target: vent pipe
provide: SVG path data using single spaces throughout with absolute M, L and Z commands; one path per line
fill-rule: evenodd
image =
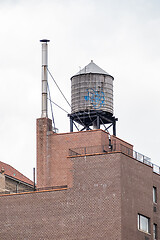
M 48 59 L 48 44 L 46 43 L 50 42 L 50 40 L 44 39 L 40 40 L 40 41 L 42 44 L 42 107 L 41 118 L 46 118 L 48 117 L 48 113 L 47 98 L 47 84 L 48 76 L 47 78 L 48 73 L 47 75 Z

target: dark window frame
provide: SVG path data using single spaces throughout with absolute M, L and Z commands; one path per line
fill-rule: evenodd
M 157 203 L 157 189 L 154 185 L 153 188 L 153 203 Z
M 153 240 L 157 240 L 158 239 L 157 236 L 157 224 L 155 222 L 153 225 Z
M 150 234 L 150 218 L 142 214 L 138 213 L 138 230 L 142 231 L 146 233 Z M 143 220 L 147 220 L 147 229 L 144 229 L 143 226 L 144 225 Z

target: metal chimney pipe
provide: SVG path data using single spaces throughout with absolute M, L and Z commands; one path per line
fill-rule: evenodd
M 34 191 L 36 191 L 36 187 L 35 178 L 35 168 L 33 168 L 33 179 L 34 187 Z
M 48 117 L 47 94 L 47 84 L 48 76 L 47 72 L 48 62 L 48 44 L 46 43 L 51 42 L 49 41 L 51 40 L 43 39 L 39 41 L 42 43 L 42 107 L 41 118 L 46 118 Z

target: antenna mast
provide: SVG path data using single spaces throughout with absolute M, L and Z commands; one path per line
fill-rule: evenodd
M 40 41 L 42 44 L 42 107 L 41 118 L 46 118 L 48 117 L 47 94 L 47 84 L 48 76 L 47 72 L 48 64 L 48 44 L 46 43 L 50 42 L 50 40 L 44 39 L 40 40 Z

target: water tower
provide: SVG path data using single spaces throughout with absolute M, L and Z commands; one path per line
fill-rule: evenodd
M 98 66 L 92 61 L 75 75 L 71 77 L 71 114 L 69 115 L 70 119 L 70 131 L 73 132 L 73 125 L 75 121 L 77 123 L 83 126 L 81 130 L 100 129 L 100 125 L 104 125 L 106 130 L 112 126 L 113 128 L 113 135 L 116 135 L 116 122 L 118 119 L 113 116 L 113 82 L 114 78 Z

